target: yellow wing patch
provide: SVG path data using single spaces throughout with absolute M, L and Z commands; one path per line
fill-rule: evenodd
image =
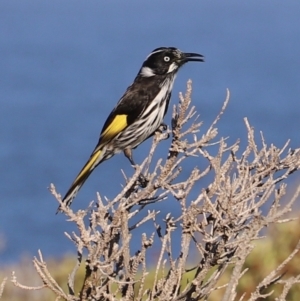
M 115 117 L 102 134 L 101 137 L 103 139 L 106 141 L 111 139 L 121 132 L 121 131 L 127 127 L 127 115 L 116 115 Z

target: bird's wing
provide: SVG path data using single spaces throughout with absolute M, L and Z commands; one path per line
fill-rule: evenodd
M 127 117 L 128 115 L 124 112 L 112 112 L 109 116 L 102 130 L 100 138 L 101 143 L 104 143 L 109 141 L 122 131 L 128 126 Z
M 93 170 L 103 159 L 103 155 L 102 148 L 118 134 L 135 121 L 147 106 L 149 97 L 149 93 L 146 89 L 130 86 L 108 117 L 102 129 L 99 141 L 91 155 L 88 161 L 77 176 L 63 200 L 68 205 L 70 205 L 80 188 Z
M 117 135 L 125 129 L 130 125 L 135 122 L 145 109 L 148 105 L 152 95 L 149 92 L 147 85 L 141 86 L 142 85 L 137 86 L 133 84 L 134 85 L 129 86 L 127 90 L 116 106 L 110 114 L 105 122 L 100 135 L 99 141 L 93 153 L 97 152 L 104 145 L 113 139 Z

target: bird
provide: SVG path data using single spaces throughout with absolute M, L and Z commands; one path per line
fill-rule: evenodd
M 133 159 L 132 150 L 155 133 L 163 123 L 163 119 L 167 112 L 171 96 L 173 85 L 178 71 L 182 66 L 188 62 L 204 62 L 204 56 L 197 53 L 186 53 L 174 47 L 160 47 L 153 50 L 146 58 L 133 82 L 127 89 L 107 118 L 104 124 L 97 144 L 90 157 L 73 182 L 62 200 L 68 208 L 80 189 L 95 168 L 101 163 L 118 153 L 123 152 L 133 166 L 137 166 Z M 57 211 L 61 211 L 61 205 Z

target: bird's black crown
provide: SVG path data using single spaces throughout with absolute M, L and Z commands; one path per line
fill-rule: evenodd
M 155 49 L 148 55 L 141 68 L 140 73 L 143 77 L 151 77 L 157 75 L 165 75 L 169 73 L 177 72 L 180 67 L 184 64 L 189 61 L 196 61 L 203 62 L 204 60 L 202 54 L 192 53 L 185 53 L 174 47 L 161 47 Z

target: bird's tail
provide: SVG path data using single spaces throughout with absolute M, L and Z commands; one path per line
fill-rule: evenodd
M 95 168 L 102 160 L 103 162 L 103 155 L 104 151 L 101 149 L 99 149 L 94 152 L 93 152 L 91 156 L 85 165 L 79 173 L 69 189 L 64 197 L 62 201 L 67 205 L 65 206 L 70 206 L 73 200 L 76 196 L 81 187 Z M 60 210 L 60 206 L 57 211 L 58 213 Z

